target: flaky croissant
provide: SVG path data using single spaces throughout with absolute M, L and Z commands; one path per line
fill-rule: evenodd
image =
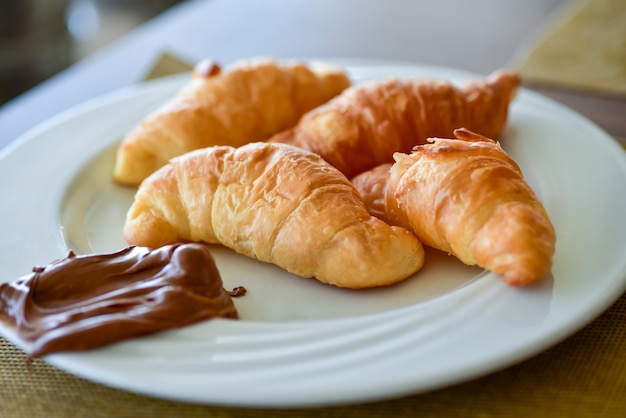
M 290 145 L 259 142 L 239 147 L 217 146 L 193 151 L 176 158 L 147 178 L 140 186 L 128 214 L 124 229 L 125 239 L 131 244 L 156 247 L 181 241 L 199 241 L 221 244 L 249 257 L 275 264 L 290 272 L 303 277 L 314 277 L 322 282 L 348 288 L 362 288 L 392 284 L 408 277 L 421 268 L 424 256 L 423 246 L 415 236 L 401 227 L 392 227 L 369 214 L 358 193 L 346 177 L 316 154 Z
M 491 138 L 497 138 L 506 122 L 509 104 L 517 92 L 519 78 L 516 73 L 507 71 L 496 71 L 485 80 L 476 80 L 469 82 L 463 87 L 458 87 L 445 80 L 420 78 L 408 80 L 392 79 L 373 81 L 351 87 L 327 103 L 306 113 L 296 126 L 273 136 L 269 141 L 288 143 L 314 151 L 350 178 L 383 163 L 393 162 L 393 152 L 407 152 L 430 137 L 450 137 L 455 129 L 463 126 Z
M 239 146 L 249 142 L 266 140 L 274 134 L 293 126 L 304 113 L 334 97 L 350 85 L 350 80 L 343 70 L 320 65 L 307 66 L 303 63 L 289 61 L 281 62 L 260 58 L 237 62 L 223 71 L 218 65 L 209 61 L 204 61 L 196 65 L 191 80 L 167 103 L 148 116 L 124 137 L 118 149 L 113 176 L 116 181 L 123 184 L 136 185 L 171 158 L 192 150 L 214 145 Z
M 376 214 L 392 224 L 403 226 L 416 234 L 424 244 L 450 253 L 469 265 L 477 265 L 502 275 L 504 280 L 511 285 L 524 285 L 540 280 L 550 271 L 556 242 L 555 231 L 547 212 L 525 180 L 519 167 L 504 151 L 497 142 L 464 129 L 454 131 L 456 139 L 433 138 L 429 144 L 417 146 L 411 155 L 397 153 L 394 164 L 379 167 L 354 177 L 353 183 Z

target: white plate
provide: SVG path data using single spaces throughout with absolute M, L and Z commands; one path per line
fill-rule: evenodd
M 552 217 L 559 238 L 551 276 L 538 285 L 522 289 L 506 286 L 498 276 L 465 266 L 445 254 L 429 250 L 425 269 L 401 285 L 378 290 L 346 291 L 289 275 L 272 265 L 259 263 L 218 247 L 213 249 L 227 288 L 244 284 L 249 294 L 235 300 L 242 320 L 214 320 L 84 353 L 50 355 L 46 360 L 59 368 L 94 381 L 133 392 L 177 400 L 224 405 L 280 407 L 326 405 L 370 401 L 427 391 L 475 378 L 526 359 L 571 335 L 605 310 L 625 291 L 626 283 L 626 154 L 607 134 L 577 114 L 541 96 L 523 89 L 512 107 L 502 146 L 516 159 Z M 29 274 L 33 265 L 42 265 L 65 255 L 70 247 L 81 253 L 113 251 L 126 245 L 121 236 L 122 222 L 135 190 L 114 185 L 111 180 L 114 147 L 119 138 L 152 109 L 171 96 L 187 80 L 187 74 L 140 85 L 94 101 L 66 113 L 31 131 L 0 154 L 0 263 L 4 282 Z M 355 82 L 392 76 L 408 77 L 422 75 L 460 80 L 478 75 L 437 67 L 350 60 L 336 62 L 347 67 Z M 10 329 L 0 328 L 3 335 L 20 346 L 25 347 Z

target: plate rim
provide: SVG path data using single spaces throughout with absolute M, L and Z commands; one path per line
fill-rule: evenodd
M 11 155 L 27 143 L 36 139 L 55 126 L 61 125 L 91 111 L 96 111 L 108 103 L 122 102 L 145 92 L 179 84 L 188 76 L 188 72 L 155 80 L 139 83 L 93 99 L 83 104 L 67 110 L 35 127 L 5 147 L 0 152 L 0 166 Z M 476 369 L 473 374 L 468 372 L 462 378 L 448 379 L 423 390 L 416 390 L 408 387 L 396 388 L 394 394 L 385 393 L 379 396 L 377 400 L 409 394 L 413 394 L 436 389 L 491 373 L 533 356 L 582 329 L 613 304 L 626 291 L 626 262 L 621 269 L 622 280 L 613 287 L 620 292 L 607 292 L 603 303 L 595 305 L 593 309 L 589 309 L 589 317 L 587 321 L 570 322 L 569 329 L 561 328 L 560 333 L 544 339 L 541 344 L 535 345 L 536 349 L 512 357 L 506 355 L 497 362 L 498 366 Z M 410 62 L 379 60 L 319 58 L 314 60 L 333 62 L 345 67 L 393 67 L 400 65 L 409 70 L 423 71 L 425 67 L 431 71 L 445 70 L 443 72 L 463 74 L 467 77 L 475 76 L 476 74 L 457 69 Z M 613 147 L 622 151 L 618 143 L 594 123 L 578 113 L 545 96 L 522 87 L 521 91 L 523 96 L 544 102 L 582 121 L 585 126 L 598 134 L 601 142 L 609 151 Z M 319 402 L 314 400 L 289 402 L 283 403 L 272 401 L 265 403 L 257 401 L 248 403 L 226 402 L 222 404 L 240 406 L 244 405 L 260 407 L 267 406 L 313 406 L 352 403 L 372 400 L 375 394 L 368 394 L 367 399 L 355 394 L 344 394 L 342 399 L 329 399 Z M 100 381 L 87 373 L 74 367 L 76 357 L 89 358 L 80 354 L 61 354 L 52 356 L 46 361 L 71 373 L 106 385 L 111 382 Z M 155 396 L 154 392 L 143 392 L 138 387 L 126 387 L 125 390 Z M 177 396 L 169 399 L 178 400 L 189 400 L 200 403 L 207 403 L 195 398 L 183 399 Z M 622 166 L 626 167 L 626 156 L 620 159 Z M 124 382 L 117 382 L 113 387 L 122 387 Z M 0 326 L 0 334 L 7 336 L 5 330 Z M 212 399 L 209 403 L 220 404 L 219 400 Z M 355 322 L 350 318 L 346 318 L 347 323 Z M 168 398 L 163 394 L 157 394 L 158 397 Z M 502 285 L 495 284 L 499 289 Z M 374 61 L 373 65 L 367 64 Z M 307 325 L 312 322 L 307 320 Z M 325 323 L 329 320 L 321 320 Z

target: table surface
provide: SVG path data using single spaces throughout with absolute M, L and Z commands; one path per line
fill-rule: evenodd
M 22 95 L 0 107 L 0 150 L 35 126 L 58 113 L 101 95 L 141 81 L 161 54 L 168 52 L 191 63 L 210 56 L 223 63 L 254 56 L 266 56 L 280 58 L 357 58 L 405 61 L 456 68 L 482 74 L 501 68 L 510 67 L 513 59 L 553 13 L 565 4 L 566 0 L 476 0 L 469 2 L 461 0 L 430 1 L 426 0 L 263 0 L 192 0 L 183 2 L 128 34 L 118 41 L 86 58 Z M 617 138 L 626 137 L 626 123 L 622 117 L 626 112 L 626 100 L 613 97 L 592 96 L 547 87 L 540 90 L 587 116 Z
M 339 57 L 389 59 L 447 66 L 485 74 L 494 69 L 507 66 L 518 47 L 563 0 L 535 0 L 522 2 L 515 0 L 436 1 L 420 0 L 297 0 L 200 0 L 184 2 L 140 27 L 113 44 L 79 62 L 0 108 L 0 149 L 29 129 L 60 112 L 95 97 L 140 81 L 160 54 L 167 51 L 192 62 L 209 56 L 225 64 L 237 59 L 263 55 L 277 58 L 294 57 Z

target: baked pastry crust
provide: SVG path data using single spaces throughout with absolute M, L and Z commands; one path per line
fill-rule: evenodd
M 223 245 L 249 257 L 277 265 L 298 276 L 315 278 L 322 282 L 348 288 L 363 288 L 393 284 L 410 276 L 422 267 L 424 255 L 423 247 L 417 238 L 404 228 L 389 225 L 369 214 L 358 193 L 346 177 L 316 154 L 290 145 L 258 142 L 239 147 L 217 146 L 196 150 L 176 158 L 147 178 L 140 186 L 128 214 L 123 233 L 129 244 L 156 247 L 182 241 L 201 241 Z
M 417 146 L 410 155 L 399 153 L 393 157 L 397 160 L 393 165 L 366 172 L 354 178 L 353 182 L 366 202 L 374 202 L 373 212 L 391 224 L 403 226 L 416 234 L 424 244 L 452 254 L 468 265 L 477 265 L 503 275 L 504 280 L 511 285 L 524 285 L 538 281 L 549 273 L 556 244 L 556 233 L 546 210 L 524 178 L 518 165 L 496 142 L 465 129 L 458 129 L 454 132 L 456 139 L 432 138 L 429 144 Z
M 270 141 L 287 143 L 311 150 L 319 154 L 349 178 L 381 164 L 393 162 L 393 152 L 410 152 L 414 146 L 425 142 L 430 137 L 452 137 L 454 129 L 464 127 L 491 138 L 498 138 L 506 122 L 509 104 L 516 94 L 520 81 L 516 72 L 499 70 L 484 79 L 477 79 L 458 87 L 445 80 L 421 78 L 406 80 L 397 79 L 377 80 L 351 87 L 335 98 L 305 114 L 296 126 L 272 137 Z
M 343 70 L 324 65 L 309 65 L 295 61 L 278 61 L 262 58 L 257 58 L 237 62 L 223 71 L 219 65 L 210 61 L 197 63 L 190 81 L 167 103 L 148 116 L 124 137 L 118 149 L 113 176 L 117 182 L 130 185 L 137 185 L 146 177 L 174 157 L 195 149 L 216 145 L 239 146 L 249 142 L 266 140 L 274 134 L 295 125 L 304 113 L 334 97 L 350 85 L 350 80 Z

